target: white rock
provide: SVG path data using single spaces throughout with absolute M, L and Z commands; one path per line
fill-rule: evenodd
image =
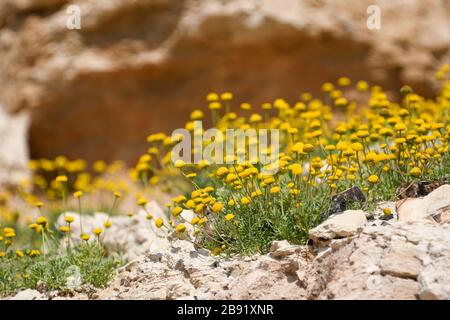
M 443 185 L 426 196 L 422 198 L 412 198 L 404 200 L 398 203 L 398 214 L 399 220 L 405 222 L 420 221 L 424 221 L 436 223 L 446 223 L 450 221 L 450 185 Z M 439 215 L 434 218 L 435 215 Z
M 9 299 L 11 300 L 47 300 L 47 298 L 43 294 L 36 290 L 28 289 L 21 291 L 14 296 Z
M 319 242 L 339 238 L 349 237 L 361 232 L 362 228 L 367 222 L 366 215 L 364 211 L 360 210 L 348 210 L 342 213 L 332 216 L 324 222 L 318 226 L 310 230 L 309 235 L 311 239 L 315 242 Z
M 27 134 L 29 128 L 30 116 L 30 112 L 20 112 L 19 114 L 13 115 L 8 114 L 4 109 L 0 100 L 0 186 L 4 185 L 17 184 L 22 180 L 30 176 L 27 166 L 29 155 L 27 140 L 28 139 Z
M 269 256 L 276 258 L 281 258 L 285 257 L 298 253 L 302 250 L 302 246 L 294 245 L 290 244 L 288 241 L 284 240 L 282 241 L 273 241 L 269 250 L 270 252 Z
M 427 300 L 450 300 L 450 258 L 446 257 L 445 259 L 440 259 L 440 261 L 436 261 L 431 265 L 427 266 L 424 270 L 421 271 L 419 275 L 418 280 L 421 286 L 420 295 L 420 299 Z

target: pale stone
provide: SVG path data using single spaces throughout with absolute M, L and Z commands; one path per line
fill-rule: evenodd
M 399 220 L 404 222 L 419 221 L 426 220 L 427 222 L 440 223 L 442 224 L 450 221 L 450 185 L 443 185 L 426 196 L 422 198 L 415 198 L 403 200 L 398 203 L 398 212 Z
M 310 230 L 309 235 L 312 240 L 315 241 L 331 240 L 332 239 L 349 237 L 357 234 L 362 231 L 362 227 L 367 223 L 366 215 L 364 211 L 360 210 L 348 210 L 340 214 L 334 215 L 318 226 Z
M 124 246 L 126 253 L 136 258 L 120 269 L 107 288 L 96 290 L 95 299 L 388 299 L 450 299 L 450 224 L 433 224 L 420 221 L 406 222 L 377 220 L 361 226 L 362 230 L 357 235 L 342 239 L 330 241 L 331 247 L 302 246 L 290 244 L 286 241 L 276 241 L 272 243 L 268 254 L 260 254 L 249 257 L 223 257 L 211 256 L 208 250 L 196 248 L 191 241 L 159 239 L 153 236 L 138 245 L 134 236 L 127 238 Z M 138 234 L 139 230 L 148 231 L 148 221 L 143 217 L 121 221 L 125 217 L 113 217 L 113 225 L 120 225 L 129 232 Z M 74 293 L 73 299 L 88 299 L 87 293 L 82 291 Z M 15 297 L 35 297 L 36 292 L 20 293 Z M 63 299 L 53 294 L 36 296 L 42 298 Z M 107 247 L 115 245 L 112 238 L 105 237 Z M 122 239 L 119 229 L 112 233 Z M 364 212 L 358 213 L 365 217 Z
M 380 271 L 382 274 L 386 274 L 401 278 L 407 278 L 416 279 L 422 267 L 421 262 L 417 257 L 419 253 L 415 246 L 408 244 L 402 243 L 398 246 L 392 246 L 387 253 L 387 254 L 383 256 L 380 265 Z
M 418 280 L 421 286 L 420 295 L 420 299 L 427 300 L 450 300 L 450 259 L 448 256 L 438 260 L 434 260 L 433 263 L 426 267 L 421 271 L 419 275 Z
M 16 185 L 22 180 L 29 177 L 29 171 L 27 167 L 27 163 L 29 158 L 29 152 L 27 144 L 27 135 L 29 124 L 29 112 L 24 112 L 14 115 L 10 115 L 6 113 L 0 101 L 0 187 L 7 185 Z
M 14 296 L 9 299 L 11 300 L 46 300 L 46 299 L 45 295 L 36 290 L 28 289 L 21 291 Z

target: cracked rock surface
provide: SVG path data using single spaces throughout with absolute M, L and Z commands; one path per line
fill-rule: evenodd
M 450 299 L 450 225 L 441 226 L 419 223 L 408 224 L 397 222 L 386 222 L 376 221 L 366 226 L 359 235 L 344 239 L 333 240 L 331 246 L 324 252 L 315 255 L 310 247 L 292 245 L 284 241 L 273 243 L 270 253 L 249 258 L 224 259 L 210 256 L 208 250 L 197 251 L 188 241 L 176 241 L 167 251 L 150 253 L 135 260 L 121 270 L 108 288 L 96 292 L 91 298 L 98 299 L 296 299 Z
M 345 211 L 338 220 L 332 223 L 328 220 L 311 231 L 318 240 L 310 246 L 291 245 L 286 241 L 274 241 L 268 254 L 249 257 L 224 258 L 211 256 L 208 250 L 196 248 L 189 240 L 163 241 L 153 246 L 155 239 L 147 238 L 142 244 L 134 238 L 129 239 L 128 246 L 136 258 L 120 269 L 115 277 L 106 288 L 93 290 L 89 294 L 76 292 L 72 299 L 361 299 L 450 299 L 450 224 L 419 217 L 415 220 L 410 219 L 406 222 L 395 219 L 386 220 L 376 219 L 365 223 L 365 213 L 358 211 Z M 449 188 L 446 184 L 421 200 L 440 198 L 443 202 L 433 205 L 439 210 L 446 205 L 444 194 L 450 199 Z M 18 294 L 15 298 L 32 297 L 39 299 L 44 297 L 38 292 L 33 296 L 33 289 Z M 137 222 L 133 220 L 122 232 L 139 233 L 135 230 Z M 113 226 L 120 228 L 121 217 L 113 218 Z M 113 246 L 113 240 L 123 237 L 112 237 L 108 243 Z M 146 251 L 136 251 L 133 246 L 140 247 Z M 54 296 L 53 299 L 63 299 L 66 297 Z M 343 234 L 338 230 L 352 230 Z

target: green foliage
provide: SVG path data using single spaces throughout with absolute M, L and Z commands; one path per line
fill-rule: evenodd
M 120 264 L 120 259 L 113 257 L 109 257 L 105 256 L 105 250 L 98 243 L 82 243 L 62 254 L 54 253 L 46 256 L 42 255 L 35 257 L 31 257 L 26 254 L 20 257 L 13 251 L 9 251 L 6 256 L 0 259 L 0 296 L 4 296 L 13 294 L 17 291 L 29 288 L 33 289 L 40 288 L 45 288 L 45 290 L 59 290 L 63 292 L 70 291 L 69 277 L 80 276 L 82 285 L 92 285 L 96 287 L 101 287 L 105 286 L 112 276 L 115 268 Z

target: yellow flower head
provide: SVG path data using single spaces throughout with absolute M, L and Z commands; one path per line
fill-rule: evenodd
M 139 198 L 137 201 L 137 203 L 138 205 L 143 207 L 148 203 L 146 199 L 144 198 Z
M 175 167 L 177 168 L 181 168 L 185 166 L 186 164 L 183 160 L 179 159 L 180 160 L 176 160 L 174 164 Z
M 262 121 L 263 119 L 261 115 L 255 113 L 250 116 L 249 121 L 251 123 L 257 123 Z
M 81 191 L 77 191 L 73 193 L 73 196 L 76 198 L 81 198 L 83 194 L 83 192 Z
M 241 199 L 241 203 L 244 205 L 246 205 L 250 203 L 251 202 L 249 198 L 248 197 L 244 197 L 242 198 Z
M 190 223 L 193 225 L 196 225 L 199 221 L 200 219 L 198 217 L 194 217 L 193 220 L 192 218 Z
M 191 116 L 191 120 L 201 120 L 203 117 L 204 116 L 202 111 L 200 110 L 195 110 L 191 113 L 190 118 Z
M 157 218 L 155 221 L 155 225 L 157 228 L 161 228 L 164 224 L 164 222 L 162 218 Z
M 249 110 L 251 109 L 251 105 L 248 103 L 242 103 L 240 106 L 242 110 Z
M 211 102 L 208 107 L 211 110 L 217 110 L 221 108 L 221 104 L 218 102 Z
M 61 226 L 59 229 L 59 231 L 63 233 L 67 233 L 70 232 L 70 227 L 66 226 Z
M 41 216 L 37 218 L 36 222 L 38 225 L 45 226 L 47 223 L 47 219 L 45 217 Z
M 40 226 L 36 223 L 31 223 L 33 224 L 29 224 L 28 227 L 29 229 L 34 230 L 38 228 Z
M 415 167 L 410 170 L 410 174 L 415 177 L 417 177 L 421 176 L 422 172 L 422 171 L 419 167 Z
M 177 206 L 173 208 L 172 211 L 172 215 L 175 217 L 179 215 L 183 210 L 181 207 Z
M 60 175 L 56 177 L 55 181 L 59 183 L 64 183 L 68 181 L 68 180 L 67 176 L 63 175 Z
M 233 98 L 233 94 L 229 92 L 224 92 L 226 93 L 222 93 L 220 97 L 222 99 L 220 100 L 227 101 L 232 100 Z
M 314 146 L 310 144 L 305 144 L 303 147 L 303 152 L 307 153 L 311 153 L 314 149 Z
M 175 229 L 175 230 L 177 233 L 181 233 L 185 231 L 186 230 L 186 226 L 183 224 L 179 224 Z
M 225 218 L 226 221 L 230 221 L 233 220 L 234 216 L 234 215 L 230 213 L 226 215 Z
M 266 177 L 263 181 L 263 183 L 267 185 L 271 184 L 275 182 L 275 178 L 272 176 L 268 176 L 270 177 Z
M 379 177 L 376 175 L 371 175 L 368 177 L 368 181 L 373 184 L 375 184 L 379 181 Z
M 217 169 L 216 174 L 218 176 L 222 176 L 228 173 L 228 169 L 225 167 L 221 167 Z
M 41 252 L 38 250 L 31 250 L 29 254 L 30 257 L 36 257 L 41 255 Z
M 280 192 L 280 188 L 279 186 L 275 186 L 271 188 L 270 188 L 269 192 L 272 194 L 276 194 Z
M 301 175 L 302 173 L 302 166 L 300 164 L 296 163 L 289 166 L 290 171 L 291 169 L 292 174 L 297 175 Z
M 212 209 L 213 212 L 216 213 L 220 212 L 223 208 L 224 207 L 222 203 L 218 202 L 214 203 L 214 204 L 211 209 Z
M 209 93 L 206 98 L 207 101 L 210 102 L 219 100 L 219 97 L 217 93 L 211 92 L 213 93 Z
M 34 205 L 38 208 L 39 208 L 43 207 L 44 203 L 40 201 L 36 201 Z

